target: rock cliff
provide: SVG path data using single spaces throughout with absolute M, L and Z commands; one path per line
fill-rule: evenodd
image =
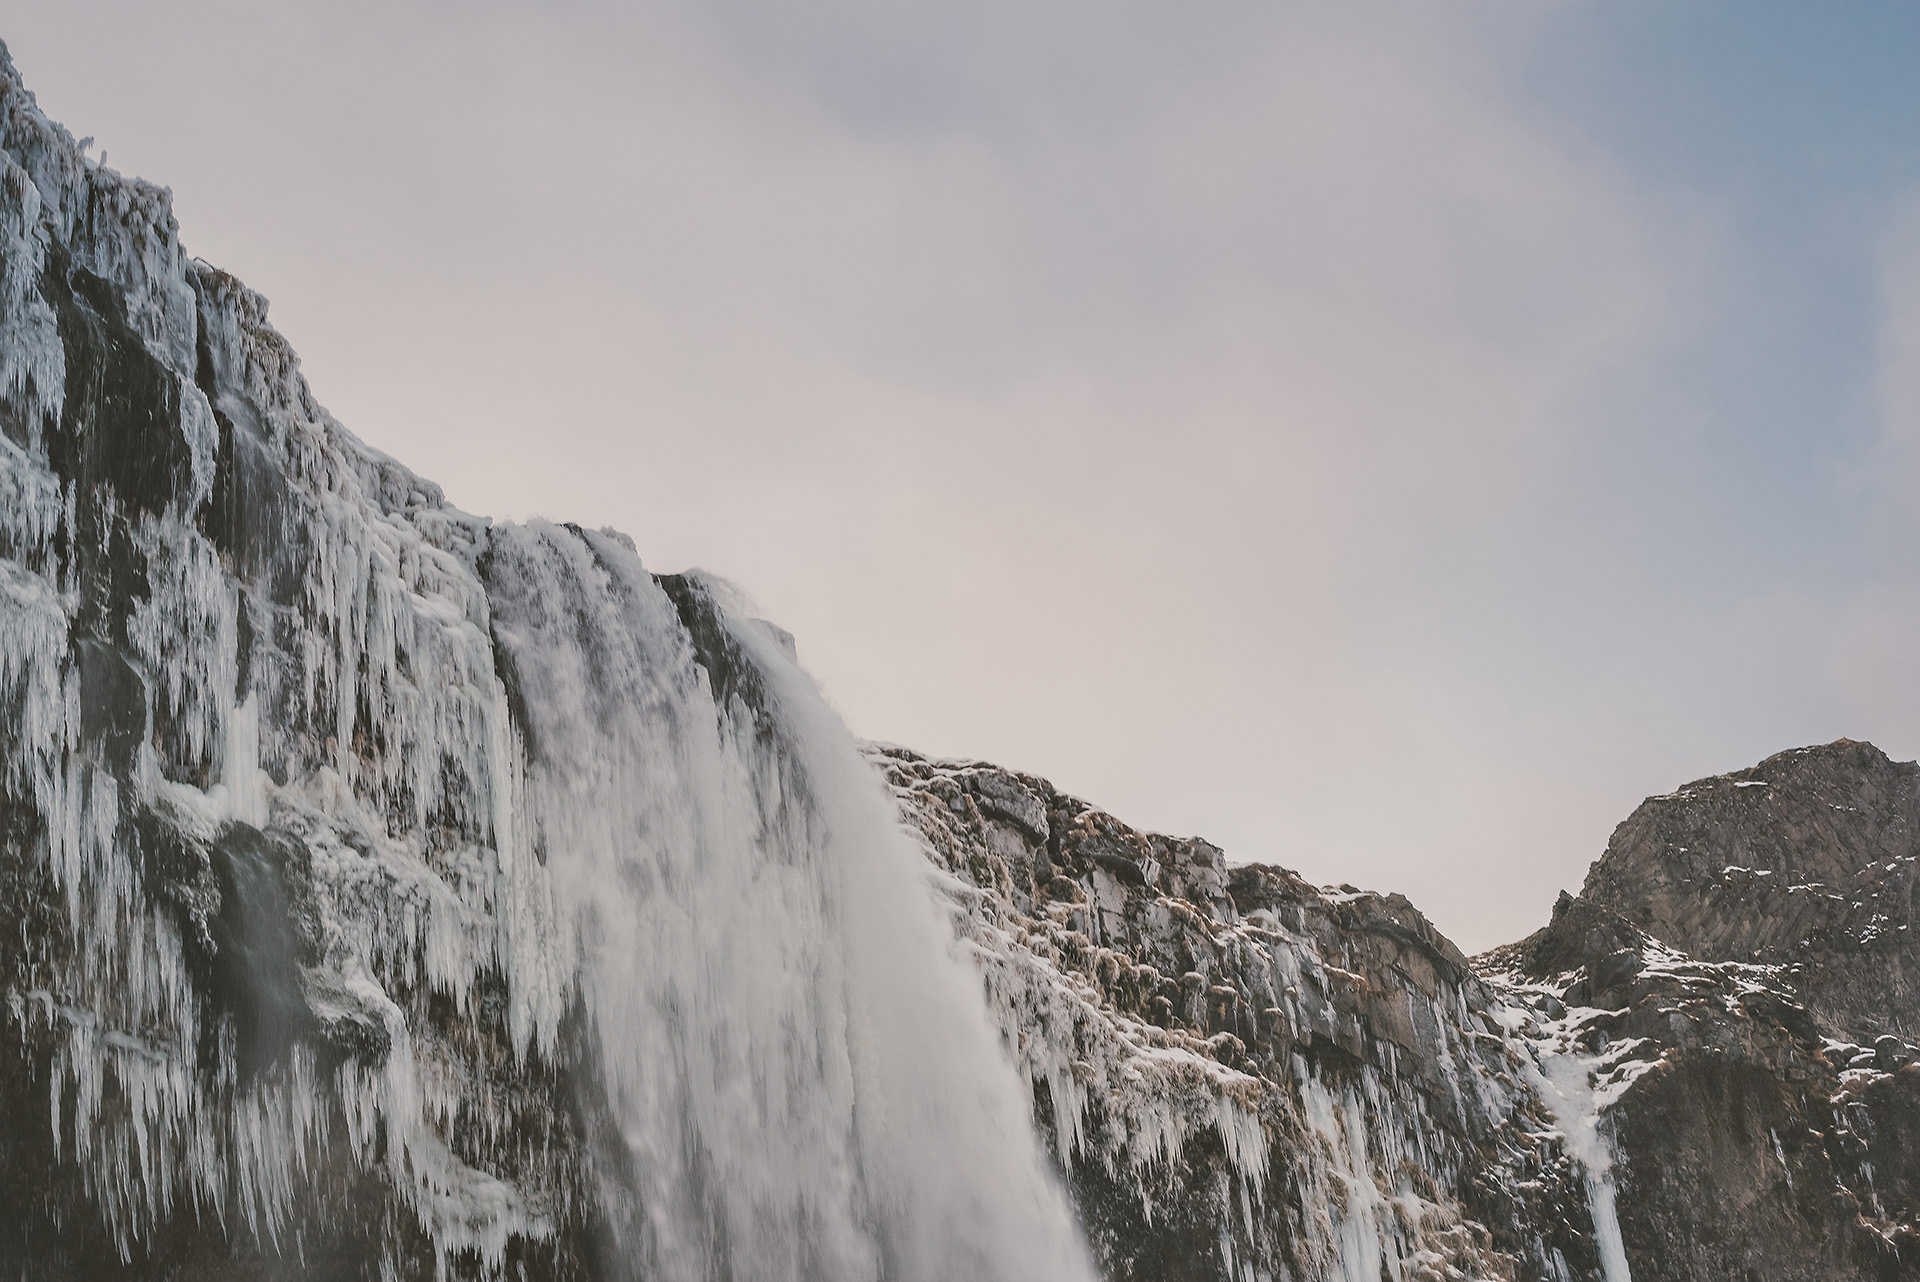
M 1313 886 L 1285 869 L 1233 864 L 1207 841 L 1146 834 L 1028 774 L 852 742 L 792 663 L 792 641 L 701 576 L 653 576 L 618 534 L 473 518 L 327 416 L 256 294 L 183 250 L 165 191 L 101 168 L 38 110 L 0 48 L 0 1153 L 0 1273 L 24 1278 L 1079 1279 L 1857 1279 L 1919 1276 L 1920 1108 L 1910 934 L 1920 769 L 1843 740 L 1647 801 L 1537 935 L 1467 959 L 1401 896 Z
M 1579 898 L 1564 895 L 1547 927 L 1521 943 L 1467 960 L 1401 897 L 1310 886 L 1284 869 L 1230 864 L 1208 843 L 1140 834 L 1035 778 L 972 762 L 931 761 L 893 746 L 870 748 L 936 863 L 953 873 L 1006 1035 L 1022 1062 L 1102 1265 L 1111 1278 L 1273 1277 L 1763 1279 L 1917 1277 L 1913 1139 L 1920 1116 L 1920 1062 L 1898 1033 L 1915 1015 L 1903 984 L 1915 766 L 1843 740 L 1652 798 L 1619 827 Z
M 1913 1137 L 1920 1118 L 1920 1072 L 1907 1036 L 1916 1019 L 1910 935 L 1915 802 L 1920 766 L 1893 762 L 1870 744 L 1843 741 L 1776 754 L 1758 765 L 1649 799 L 1617 828 L 1578 898 L 1564 896 L 1546 930 L 1486 960 L 1557 989 L 1569 1006 L 1590 1007 L 1585 1036 L 1644 1067 L 1613 1109 L 1623 1230 L 1636 1276 L 1778 1279 L 1920 1275 Z
M 0 992 L 1 1274 L 24 1277 L 933 1278 L 947 1271 L 1033 1281 L 1092 1277 L 1077 1231 L 1029 1122 L 1027 1100 L 879 782 L 791 660 L 790 644 L 706 579 L 650 575 L 622 536 L 548 524 L 498 525 L 451 509 L 434 486 L 355 440 L 318 405 L 258 295 L 182 250 L 165 191 L 104 169 L 38 110 L 0 49 Z
M 1751 769 L 1696 782 L 1668 796 L 1650 798 L 1620 825 L 1588 877 L 1581 897 L 1633 921 L 1671 945 L 1706 960 L 1752 962 L 1785 968 L 1825 1033 L 1871 1045 L 1881 1036 L 1920 1037 L 1920 954 L 1911 928 L 1920 857 L 1920 766 L 1893 762 L 1871 744 L 1844 741 L 1777 754 Z
M 1035 1089 L 1037 1116 L 1055 1144 L 1100 1263 L 1114 1279 L 1309 1278 L 1598 1277 L 1589 1197 L 1536 1086 L 1542 1067 L 1561 1052 L 1550 1012 L 1509 985 L 1491 984 L 1402 897 L 1316 889 L 1285 869 L 1229 865 L 1211 844 L 1142 834 L 1036 779 L 976 763 L 929 761 L 901 748 L 872 749 L 935 861 L 963 887 L 955 892 L 1007 1039 Z

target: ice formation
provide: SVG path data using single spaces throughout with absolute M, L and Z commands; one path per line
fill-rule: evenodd
M 143 1259 L 186 1216 L 278 1257 L 301 1259 L 350 1220 L 369 1173 L 413 1222 L 371 1226 L 383 1273 L 403 1277 L 422 1238 L 438 1271 L 506 1277 L 571 1221 L 605 1229 L 611 1272 L 663 1279 L 1090 1279 L 1085 1250 L 1028 1119 L 1028 1103 L 882 785 L 777 640 L 704 582 L 656 579 L 617 535 L 476 520 L 341 429 L 314 401 L 259 298 L 181 250 L 164 192 L 102 169 L 38 112 L 5 65 L 0 120 L 0 320 L 5 437 L 0 440 L 0 768 L 22 877 L 44 876 L 63 921 L 30 939 L 8 1015 L 49 1066 L 45 1113 L 57 1160 L 72 1162 L 119 1260 Z
M 1541 1076 L 1541 1092 L 1562 1128 L 1568 1150 L 1583 1167 L 1604 1282 L 1631 1282 L 1626 1258 L 1617 1211 L 1617 1192 L 1613 1175 L 1613 1154 L 1609 1140 L 1600 1132 L 1599 1109 L 1589 1077 L 1590 1067 L 1583 1057 L 1569 1054 L 1547 1056 Z
M 1601 1277 L 1575 1268 L 1516 1204 L 1515 1190 L 1542 1190 L 1582 1220 L 1591 1208 L 1574 1154 L 1545 1106 L 1543 1066 L 1557 1049 L 1543 986 L 1479 975 L 1400 898 L 1314 888 L 1280 869 L 1226 866 L 1216 847 L 1139 833 L 1038 779 L 975 762 L 928 759 L 901 747 L 873 746 L 868 755 L 886 771 L 911 825 L 940 869 L 963 936 L 973 943 L 1005 1041 L 1030 1079 L 1109 1275 L 1410 1282 L 1432 1278 Z

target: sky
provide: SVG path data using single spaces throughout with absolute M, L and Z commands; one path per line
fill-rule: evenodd
M 625 529 L 653 569 L 720 572 L 798 637 L 802 659 L 858 734 L 1032 771 L 1134 823 L 1299 869 L 1315 881 L 1403 891 L 1470 952 L 1535 929 L 1641 798 L 1808 743 L 1863 737 L 1908 760 L 1920 743 L 1920 156 L 1920 8 L 1693 0 L 1431 4 L 952 0 L 653 0 L 67 0 L 0 12 L 0 35 L 42 106 L 117 168 L 170 186 L 188 249 L 265 293 L 319 398 L 358 436 L 434 479 L 466 510 Z

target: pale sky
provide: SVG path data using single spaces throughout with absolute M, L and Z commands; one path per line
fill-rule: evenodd
M 0 36 L 47 112 L 106 151 L 108 165 L 171 186 L 188 248 L 264 292 L 319 398 L 357 435 L 435 480 L 465 509 L 623 528 L 655 569 L 724 573 L 798 637 L 802 658 L 858 734 L 1035 771 L 1127 819 L 1334 882 L 1405 892 L 1470 951 L 1535 928 L 1643 795 L 1844 734 L 1914 757 L 1920 709 L 1920 8 L 1737 3 L 1173 4 L 1125 0 L 708 0 L 704 3 L 70 0 L 0 11 Z

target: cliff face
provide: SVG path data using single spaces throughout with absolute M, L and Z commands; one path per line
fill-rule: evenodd
M 1588 876 L 1581 898 L 1621 914 L 1673 946 L 1705 959 L 1784 966 L 1826 1034 L 1872 1045 L 1878 1036 L 1920 1037 L 1920 951 L 1911 929 L 1920 864 L 1920 765 L 1894 762 L 1871 744 L 1844 741 L 1776 754 L 1753 768 L 1690 784 L 1671 795 L 1649 799 L 1619 826 Z
M 1232 865 L 1208 842 L 1144 834 L 1032 776 L 880 746 L 858 750 L 793 664 L 791 638 L 742 611 L 723 584 L 650 574 L 621 535 L 473 518 L 330 419 L 255 294 L 182 250 L 164 191 L 100 168 L 37 110 L 0 49 L 0 1151 L 0 1273 L 27 1278 L 165 1277 L 811 1279 L 1496 1279 L 1913 1277 L 1920 1151 L 1909 941 L 1917 770 L 1855 743 L 1804 750 L 1646 802 L 1540 934 L 1469 960 L 1400 896 L 1313 887 L 1285 869 Z
M 1594 1007 L 1589 1032 L 1650 1065 L 1613 1111 L 1622 1156 L 1621 1215 L 1636 1275 L 1755 1278 L 1906 1277 L 1920 1273 L 1913 1138 L 1920 1119 L 1920 1070 L 1908 1037 L 1916 1018 L 1910 922 L 1920 766 L 1892 762 L 1871 744 L 1844 741 L 1777 754 L 1753 768 L 1699 781 L 1646 802 L 1618 827 L 1578 898 L 1563 898 L 1548 929 L 1495 957 L 1518 971 L 1560 986 L 1567 1003 Z
M 0 50 L 0 986 L 1 1274 L 33 1278 L 213 1276 L 784 1278 L 1090 1278 L 1084 1250 L 1031 1127 L 1024 1093 L 879 782 L 796 668 L 779 632 L 734 608 L 723 585 L 650 575 L 622 536 L 548 524 L 498 525 L 449 508 L 436 488 L 353 439 L 316 403 L 258 296 L 182 251 L 165 192 L 101 168 L 39 112 Z
M 900 748 L 871 749 L 937 864 L 953 873 L 967 933 L 980 952 L 991 1005 L 1036 1095 L 1036 1115 L 1054 1142 L 1099 1261 L 1113 1279 L 1317 1278 L 1598 1277 L 1601 1269 L 1588 1192 L 1540 1089 L 1544 1069 L 1566 1056 L 1554 1011 L 1534 995 L 1482 977 L 1403 897 L 1316 889 L 1285 869 L 1229 865 L 1211 844 L 1143 834 L 1033 778 L 977 763 L 930 761 Z M 1594 1108 L 1583 1076 L 1567 1111 L 1578 1121 Z
M 483 527 L 444 507 L 436 490 L 350 438 L 317 406 L 256 295 L 182 251 L 165 192 L 100 169 L 38 112 L 0 52 L 0 719 L 0 884 L 8 920 L 0 950 L 10 1054 L 0 1055 L 0 1173 L 10 1213 L 0 1219 L 0 1261 L 26 1276 L 205 1275 L 303 1269 L 320 1276 L 373 1276 L 385 1265 L 472 1260 L 547 1275 L 576 1271 L 590 1236 L 581 1110 L 567 1081 L 580 1034 L 558 989 L 513 969 L 538 944 L 542 870 L 492 855 L 504 733 L 485 599 L 472 575 Z

